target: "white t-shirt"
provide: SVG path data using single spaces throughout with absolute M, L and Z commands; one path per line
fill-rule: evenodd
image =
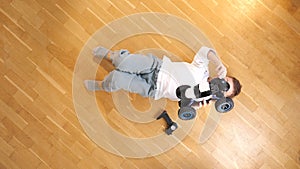
M 164 56 L 162 65 L 160 70 L 158 74 L 157 85 L 157 89 L 155 95 L 155 100 L 162 98 L 167 98 L 176 101 L 180 100 L 176 95 L 176 90 L 179 86 L 184 85 L 188 85 L 192 87 L 198 84 L 206 83 L 209 76 L 209 69 L 208 67 L 209 61 L 207 57 L 208 52 L 211 51 L 216 52 L 212 49 L 207 47 L 201 47 L 199 51 L 196 54 L 192 62 L 193 63 L 181 62 L 172 62 L 168 57 Z

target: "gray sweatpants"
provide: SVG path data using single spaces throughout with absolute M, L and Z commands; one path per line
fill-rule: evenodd
M 131 54 L 126 50 L 120 50 L 117 55 L 113 55 L 113 57 L 111 57 L 113 65 L 115 66 L 115 69 L 106 76 L 102 84 L 103 89 L 108 92 L 116 91 L 122 89 L 129 92 L 139 94 L 144 97 L 149 97 L 154 98 L 156 90 L 156 85 L 158 73 L 162 63 L 162 60 L 150 54 L 146 55 L 138 54 Z

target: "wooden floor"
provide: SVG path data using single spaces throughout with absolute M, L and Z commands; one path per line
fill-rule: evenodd
M 0 11 L 1 22 L 0 81 L 0 169 L 28 168 L 36 168 L 83 168 L 181 168 L 185 169 L 196 168 L 285 168 L 289 169 L 300 168 L 300 0 L 175 0 L 171 1 L 163 0 L 142 1 L 136 0 L 113 1 L 95 0 L 84 1 L 76 0 L 2 0 Z M 202 109 L 190 134 L 179 144 L 169 151 L 157 156 L 142 159 L 124 158 L 105 151 L 87 137 L 78 120 L 72 100 L 72 77 L 77 58 L 86 41 L 99 29 L 112 21 L 125 16 L 143 12 L 158 12 L 171 14 L 189 21 L 206 34 L 229 70 L 229 74 L 235 76 L 241 80 L 243 87 L 242 93 L 234 100 L 236 105 L 233 111 L 223 116 L 219 126 L 213 136 L 204 144 L 198 144 L 196 140 L 207 114 Z M 168 39 L 159 35 L 139 35 L 124 40 L 116 45 L 115 48 L 127 48 L 134 52 L 149 48 L 162 48 L 188 61 L 195 54 L 182 44 L 173 39 Z M 129 123 L 145 137 L 149 137 L 157 131 L 163 132 L 163 121 L 159 121 L 154 124 L 135 124 L 119 117 L 113 104 L 108 101 L 104 103 L 99 98 L 103 97 L 99 92 L 97 96 L 99 106 L 104 107 L 107 113 L 106 118 L 113 127 L 120 122 Z M 139 96 L 132 95 L 132 103 L 141 109 L 148 106 L 145 100 Z M 102 64 L 103 72 L 97 73 L 103 75 L 113 68 L 108 64 Z M 134 131 L 125 131 L 126 133 L 137 133 Z M 111 97 L 108 93 L 104 97 Z M 176 117 L 175 112 L 172 117 Z

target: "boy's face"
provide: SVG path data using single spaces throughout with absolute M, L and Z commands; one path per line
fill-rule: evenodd
M 233 79 L 229 77 L 226 77 L 224 78 L 226 82 L 227 81 L 229 83 L 230 87 L 228 91 L 224 92 L 224 96 L 227 97 L 231 96 L 233 93 L 234 88 L 233 87 L 234 83 L 233 85 Z

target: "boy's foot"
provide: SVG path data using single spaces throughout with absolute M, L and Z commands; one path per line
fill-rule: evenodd
M 97 91 L 104 90 L 102 87 L 102 81 L 89 80 L 85 80 L 84 83 L 85 86 L 88 91 Z
M 104 58 L 108 59 L 107 58 L 111 51 L 108 49 L 100 46 L 93 49 L 93 55 L 98 58 L 100 59 Z

